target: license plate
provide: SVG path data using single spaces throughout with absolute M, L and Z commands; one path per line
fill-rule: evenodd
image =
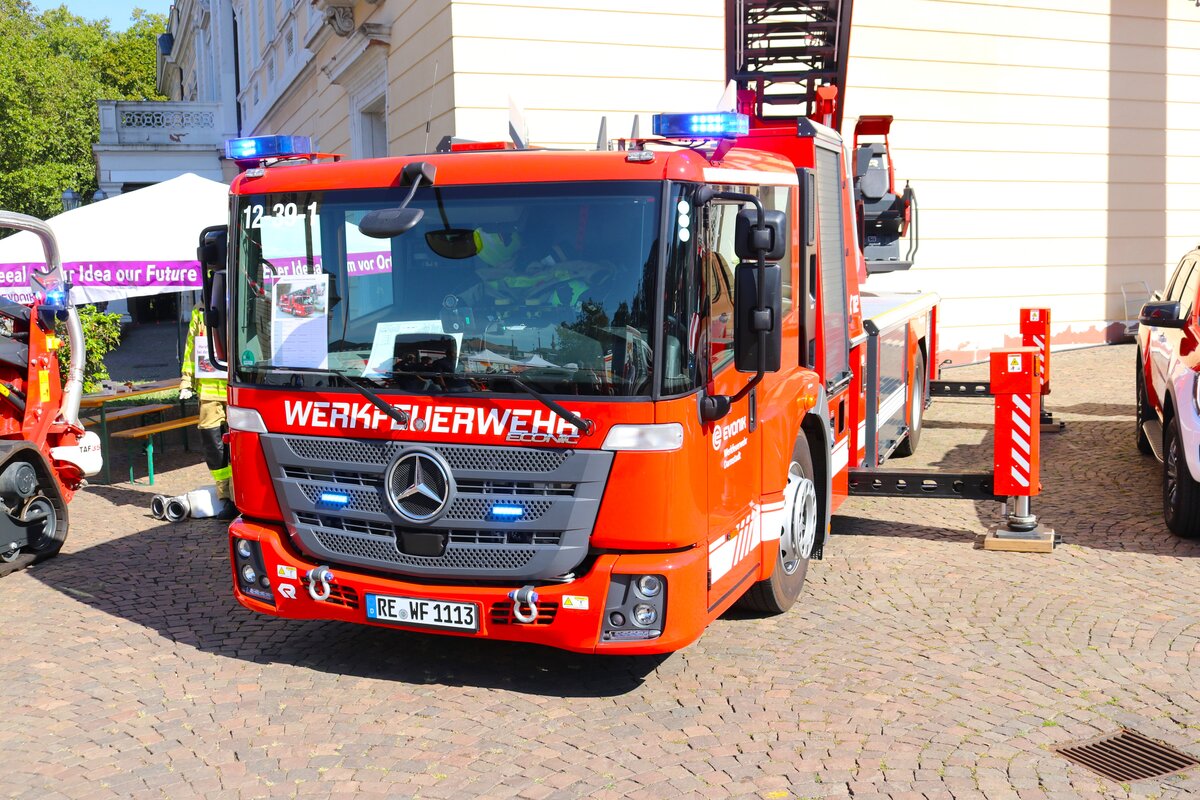
M 366 597 L 366 619 L 413 626 L 477 632 L 479 628 L 477 608 L 475 604 L 395 596 L 379 595 L 368 593 Z

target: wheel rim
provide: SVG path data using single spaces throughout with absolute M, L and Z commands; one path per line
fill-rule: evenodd
M 1167 500 L 1167 510 L 1170 514 L 1176 506 L 1178 495 L 1178 444 L 1176 436 L 1171 436 L 1168 443 L 1166 456 L 1164 460 L 1165 472 L 1165 478 L 1164 482 Z
M 810 558 L 816 539 L 816 493 L 814 483 L 802 474 L 798 465 L 793 462 L 789 469 L 788 481 L 785 491 L 785 526 L 781 533 L 779 555 L 781 568 L 786 575 L 792 575 Z
M 920 428 L 922 412 L 923 412 L 922 389 L 923 377 L 918 375 L 919 380 L 914 383 L 912 394 L 912 407 L 910 431 L 918 431 Z
M 50 501 L 43 497 L 37 497 L 28 503 L 20 515 L 21 521 L 25 523 L 34 523 L 41 521 L 41 530 L 36 534 L 32 534 L 32 524 L 29 549 L 35 552 L 41 550 L 53 537 L 57 524 L 57 518 L 53 506 Z

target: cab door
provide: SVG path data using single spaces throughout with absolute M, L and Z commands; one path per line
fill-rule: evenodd
M 1161 401 L 1169 390 L 1170 373 L 1174 360 L 1178 358 L 1183 330 L 1161 327 L 1150 327 L 1146 354 L 1150 367 L 1150 386 L 1161 407 Z M 1181 315 L 1186 318 L 1190 315 L 1196 296 L 1200 273 L 1195 267 L 1195 260 L 1189 257 L 1182 261 L 1171 280 L 1164 300 L 1180 302 Z
M 709 607 L 713 607 L 731 597 L 741 595 L 758 573 L 761 533 L 757 509 L 762 491 L 760 442 L 757 420 L 756 395 L 753 391 L 733 405 L 728 415 L 704 427 L 708 437 L 709 545 Z M 715 202 L 706 206 L 699 256 L 708 296 L 707 326 L 705 333 L 710 379 L 708 392 L 732 397 L 745 386 L 750 376 L 734 369 L 733 329 L 734 317 L 734 267 L 738 260 L 734 251 L 734 225 L 740 204 Z M 745 192 L 744 187 L 722 187 Z

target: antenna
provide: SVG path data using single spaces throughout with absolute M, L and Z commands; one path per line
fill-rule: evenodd
M 519 150 L 527 149 L 528 145 L 528 128 L 522 111 L 510 94 L 509 99 L 509 135 L 515 146 Z
M 633 120 L 632 129 L 630 139 L 636 140 L 641 138 L 639 133 L 640 123 L 640 115 L 635 114 Z
M 440 63 L 440 61 L 435 60 L 435 67 L 433 80 L 429 88 L 429 107 L 427 117 L 427 122 L 425 128 L 425 139 L 424 152 L 428 154 L 428 145 L 431 126 L 433 107 L 433 93 L 436 86 L 437 79 Z
M 607 151 L 609 148 L 607 133 L 607 117 L 602 115 L 597 142 L 596 150 L 601 151 Z

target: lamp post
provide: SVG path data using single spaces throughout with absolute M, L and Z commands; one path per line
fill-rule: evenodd
M 107 193 L 103 189 L 99 188 L 94 192 L 91 202 L 95 203 L 107 199 Z
M 61 197 L 64 211 L 70 211 L 79 207 L 82 203 L 82 199 L 78 192 L 71 189 L 67 189 L 62 192 Z

